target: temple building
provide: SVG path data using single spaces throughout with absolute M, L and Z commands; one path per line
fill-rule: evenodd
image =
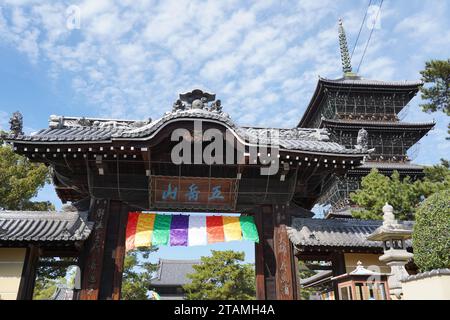
M 68 211 L 70 212 L 36 212 L 14 211 L 0 211 L 0 300 L 20 299 L 27 300 L 32 299 L 37 269 L 41 262 L 39 258 L 52 257 L 70 257 L 74 258 L 73 264 L 77 264 L 84 243 L 93 230 L 94 222 L 87 221 L 87 212 Z M 59 262 L 52 262 L 55 266 Z
M 155 290 L 159 295 L 162 300 L 185 300 L 185 292 L 183 288 L 183 285 L 191 283 L 191 279 L 187 275 L 195 272 L 193 265 L 199 264 L 201 260 L 176 260 L 160 259 L 158 265 L 158 270 L 155 277 L 151 280 L 150 289 Z
M 339 79 L 333 79 L 319 78 L 315 91 L 307 108 L 298 125 L 299 128 L 326 128 L 330 134 L 331 140 L 345 146 L 357 145 L 358 133 L 362 130 L 363 147 L 372 151 L 367 157 L 363 165 L 349 171 L 342 177 L 332 176 L 326 182 L 318 203 L 322 205 L 332 205 L 327 217 L 351 217 L 351 202 L 349 198 L 350 193 L 359 190 L 361 179 L 365 176 L 374 168 L 378 169 L 382 174 L 391 175 L 396 169 L 402 178 L 409 176 L 414 180 L 423 177 L 423 167 L 412 163 L 407 153 L 414 145 L 434 127 L 435 123 L 416 123 L 404 122 L 400 120 L 401 113 L 418 92 L 423 83 L 419 81 L 382 81 L 365 79 L 352 72 L 345 32 L 341 20 L 339 26 L 339 37 L 344 76 Z
M 326 275 L 334 278 L 354 270 L 359 260 L 366 266 L 379 263 L 378 258 L 383 252 L 383 243 L 366 239 L 382 222 L 351 219 L 313 219 L 311 210 L 316 203 L 331 204 L 334 212 L 349 210 L 349 192 L 357 189 L 361 178 L 375 166 L 388 175 L 397 169 L 403 176 L 422 177 L 422 167 L 412 164 L 406 154 L 407 150 L 433 127 L 434 123 L 422 124 L 400 122 L 398 114 L 418 91 L 421 82 L 389 82 L 366 80 L 352 73 L 343 28 L 340 24 L 341 51 L 344 64 L 344 78 L 336 80 L 320 79 L 313 97 L 297 127 L 280 129 L 239 126 L 224 110 L 222 103 L 215 94 L 196 89 L 179 95 L 169 110 L 159 119 L 126 120 L 59 116 L 50 115 L 49 126 L 31 134 L 23 134 L 22 115 L 16 112 L 11 120 L 11 131 L 5 140 L 18 153 L 37 163 L 43 163 L 50 168 L 56 193 L 63 203 L 70 203 L 74 209 L 58 214 L 0 213 L 0 255 L 15 255 L 22 264 L 15 269 L 15 279 L 8 296 L 24 299 L 31 299 L 37 266 L 44 257 L 67 255 L 74 258 L 81 271 L 81 290 L 75 298 L 88 300 L 105 299 L 120 300 L 128 214 L 143 211 L 181 213 L 194 211 L 213 214 L 236 213 L 254 218 L 259 236 L 255 249 L 256 299 L 299 299 L 298 260 L 307 261 L 312 270 L 332 271 Z M 162 261 L 160 278 L 151 282 L 160 289 L 167 285 L 175 287 L 181 284 L 168 281 L 164 271 L 173 264 Z M 333 286 L 334 296 L 339 297 L 338 287 Z M 6 248 L 19 248 L 17 252 L 6 252 Z M 174 297 L 182 294 L 175 289 Z

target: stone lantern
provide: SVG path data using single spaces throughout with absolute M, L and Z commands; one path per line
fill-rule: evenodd
M 384 254 L 378 258 L 380 261 L 385 263 L 391 268 L 391 272 L 388 278 L 388 282 L 391 299 L 402 299 L 402 287 L 401 280 L 409 275 L 404 267 L 414 254 L 407 252 L 405 242 L 406 240 L 411 238 L 412 232 L 411 228 L 403 224 L 398 223 L 394 215 L 392 206 L 387 203 L 383 208 L 383 224 L 367 237 L 368 240 L 373 241 L 383 241 Z

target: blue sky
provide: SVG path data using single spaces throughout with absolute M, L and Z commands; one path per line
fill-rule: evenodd
M 1 0 L 0 6 L 0 128 L 7 129 L 9 115 L 19 109 L 24 115 L 25 131 L 32 132 L 47 126 L 49 115 L 112 117 L 136 119 L 157 118 L 170 109 L 178 94 L 196 87 L 215 92 L 222 101 L 224 108 L 239 125 L 292 127 L 296 125 L 312 95 L 318 77 L 339 78 L 341 73 L 336 21 L 342 16 L 351 50 L 369 1 L 342 0 L 260 1 L 195 1 L 173 0 L 163 1 L 129 0 L 63 1 Z M 437 0 L 385 0 L 359 74 L 366 78 L 385 80 L 412 80 L 420 78 L 419 72 L 427 59 L 448 59 L 450 50 L 450 2 Z M 445 140 L 448 117 L 439 113 L 428 115 L 421 112 L 417 106 L 421 99 L 415 98 L 404 114 L 404 121 L 437 121 L 437 127 L 412 151 L 416 163 L 433 164 L 450 154 L 450 142 Z M 209 251 L 209 247 L 192 250 L 163 248 L 160 253 L 172 257 L 198 256 Z M 355 68 L 359 64 L 370 29 L 364 26 L 352 60 Z M 70 9 L 75 4 L 80 19 L 79 29 L 67 28 L 67 22 L 73 22 Z M 253 261 L 253 252 L 251 243 L 235 243 L 224 247 L 245 250 Z M 40 193 L 38 198 L 50 200 L 60 205 L 50 185 Z M 376 12 L 376 6 L 369 13 Z

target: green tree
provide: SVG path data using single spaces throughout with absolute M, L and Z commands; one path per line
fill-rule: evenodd
M 255 277 L 253 265 L 241 263 L 245 260 L 245 252 L 235 252 L 231 250 L 223 251 L 216 251 L 212 250 L 212 256 L 208 257 L 202 257 L 200 265 L 194 265 L 195 272 L 187 276 L 193 281 L 183 287 L 187 295 L 187 299 L 192 300 L 250 300 L 255 299 Z
M 69 287 L 73 287 L 76 269 L 66 266 L 69 262 L 76 266 L 76 258 L 58 258 L 52 257 L 50 258 L 41 258 L 37 271 L 37 275 L 33 295 L 33 300 L 46 300 L 51 298 L 56 291 L 58 285 L 61 285 Z M 61 262 L 66 262 L 64 265 L 60 265 Z
M 350 195 L 352 201 L 364 209 L 360 211 L 356 211 L 352 213 L 354 217 L 362 219 L 382 219 L 382 208 L 387 201 L 395 208 L 397 218 L 401 220 L 411 219 L 415 204 L 420 203 L 420 198 L 414 185 L 408 176 L 402 181 L 398 172 L 396 171 L 389 177 L 379 173 L 378 169 L 372 169 L 369 175 L 362 179 L 360 190 Z
M 413 232 L 413 237 L 414 261 L 422 272 L 429 271 L 435 269 L 446 268 L 450 268 L 450 190 L 443 190 L 432 195 L 422 203 L 416 214 L 416 221 Z
M 299 261 L 298 264 L 298 279 L 303 280 L 315 275 L 317 273 L 314 271 L 309 269 L 304 261 Z M 300 299 L 303 300 L 309 300 L 311 294 L 315 292 L 314 288 L 300 288 Z
M 366 219 L 382 219 L 382 208 L 387 201 L 394 207 L 397 218 L 401 220 L 410 220 L 414 219 L 414 214 L 419 204 L 426 198 L 436 192 L 450 188 L 450 170 L 448 167 L 448 161 L 441 160 L 441 165 L 437 165 L 430 167 L 424 168 L 425 178 L 414 182 L 408 177 L 401 179 L 399 173 L 396 171 L 389 177 L 382 174 L 376 169 L 372 169 L 369 175 L 363 178 L 361 184 L 361 188 L 350 196 L 351 200 L 364 210 L 351 212 L 355 218 Z
M 54 210 L 54 206 L 49 202 L 33 202 L 30 199 L 36 196 L 38 192 L 45 184 L 50 182 L 49 170 L 45 165 L 33 163 L 26 158 L 13 152 L 12 148 L 8 145 L 3 144 L 0 137 L 0 209 L 11 210 Z
M 151 279 L 154 272 L 157 271 L 158 265 L 150 262 L 149 259 L 151 253 L 159 249 L 155 247 L 148 248 L 139 248 L 135 250 L 129 251 L 125 257 L 124 264 L 124 269 L 122 283 L 121 300 L 149 300 L 147 293 L 149 289 Z
M 440 111 L 444 113 L 448 116 L 450 116 L 450 59 L 446 60 L 433 60 L 426 62 L 425 70 L 421 71 L 422 80 L 425 84 L 425 86 L 421 88 L 421 98 L 427 102 L 420 105 L 423 111 L 428 113 Z M 450 133 L 450 124 L 449 126 L 449 135 Z M 450 140 L 450 137 L 446 138 Z

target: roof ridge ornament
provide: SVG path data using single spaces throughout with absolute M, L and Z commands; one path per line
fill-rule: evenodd
M 352 72 L 352 68 L 347 41 L 346 34 L 343 25 L 343 20 L 341 17 L 339 20 L 339 41 L 341 57 L 344 76 L 353 76 L 357 75 Z
M 367 151 L 368 149 L 368 131 L 363 128 L 362 128 L 358 131 L 357 140 L 356 149 L 359 149 L 363 151 Z
M 13 113 L 12 116 L 9 121 L 11 134 L 15 136 L 23 135 L 23 118 L 22 114 L 18 111 L 17 111 Z
M 179 98 L 174 103 L 172 109 L 172 113 L 175 113 L 179 111 L 196 110 L 202 110 L 219 113 L 223 113 L 222 108 L 221 100 L 217 99 L 215 94 L 206 92 L 199 89 L 195 89 L 189 92 L 179 94 Z

